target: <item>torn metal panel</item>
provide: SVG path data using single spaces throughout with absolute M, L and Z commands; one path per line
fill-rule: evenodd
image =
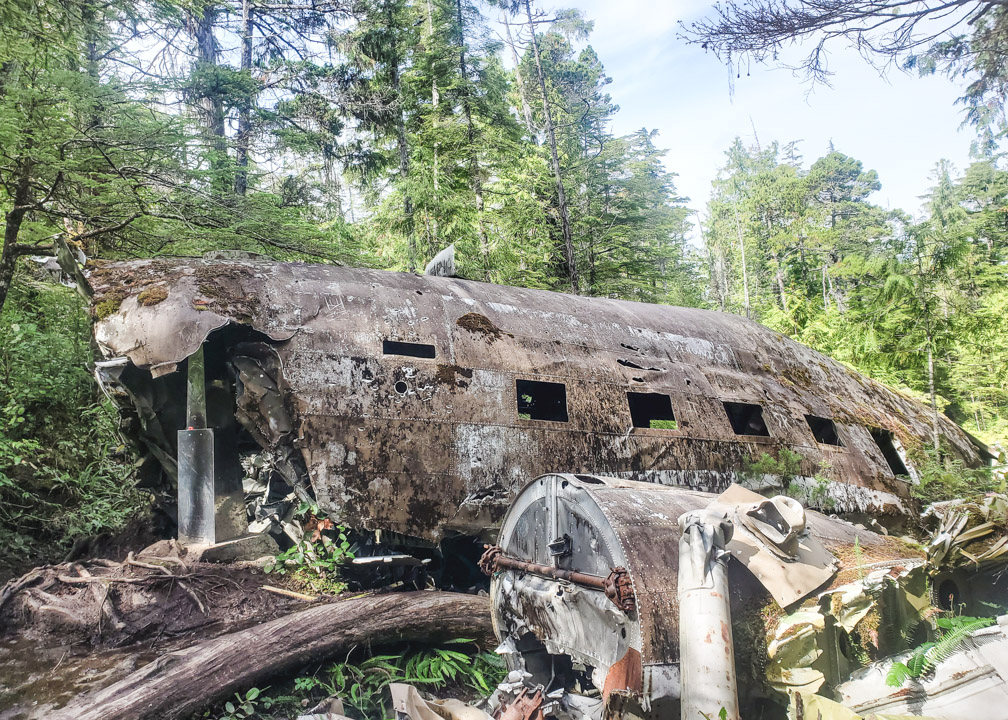
M 933 504 L 926 509 L 922 516 L 923 520 L 933 526 L 933 533 L 927 548 L 928 561 L 933 567 L 947 570 L 965 566 L 978 570 L 1008 563 L 1008 496 L 1001 494 L 991 494 L 978 501 L 969 501 L 961 499 Z
M 717 506 L 725 509 L 735 528 L 727 549 L 732 556 L 750 570 L 770 593 L 781 607 L 787 607 L 799 601 L 831 579 L 836 571 L 837 561 L 809 531 L 804 508 L 794 499 L 780 496 L 769 499 L 734 484 L 716 499 Z
M 787 448 L 802 457 L 794 478 L 769 478 L 769 483 L 815 486 L 818 472 L 828 477 L 827 497 L 837 511 L 903 513 L 910 478 L 897 477 L 872 433 L 881 429 L 907 450 L 925 444 L 931 429 L 927 408 L 747 319 L 728 314 L 497 286 L 452 278 L 259 260 L 157 260 L 103 263 L 93 267 L 95 336 L 108 355 L 129 357 L 135 372 L 122 375 L 132 397 L 150 396 L 145 375 L 169 375 L 205 341 L 208 355 L 232 359 L 240 342 L 271 345 L 273 360 L 245 352 L 237 370 L 248 377 L 262 370 L 280 393 L 242 381 L 251 393 L 239 401 L 245 424 L 261 443 L 283 435 L 303 458 L 304 472 L 324 509 L 353 527 L 385 529 L 434 540 L 449 532 L 483 534 L 497 523 L 524 479 L 555 470 L 599 473 L 718 492 L 733 482 L 765 484 L 745 471 L 756 458 Z M 566 421 L 522 417 L 515 388 L 520 379 L 561 385 Z M 676 427 L 634 427 L 627 392 L 667 394 Z M 734 434 L 724 403 L 760 404 L 768 436 Z M 982 462 L 975 446 L 953 423 L 941 418 L 942 445 L 970 465 Z M 805 415 L 835 420 L 840 446 L 817 442 Z M 153 407 L 169 438 L 161 454 L 173 455 L 169 402 Z M 493 497 L 473 507 L 471 497 Z M 292 432 L 281 422 L 281 404 Z
M 903 560 L 896 564 L 890 561 L 880 568 L 855 567 L 860 577 L 822 592 L 810 603 L 783 617 L 768 631 L 766 675 L 768 685 L 783 698 L 798 692 L 804 694 L 826 694 L 862 664 L 868 647 L 873 647 L 878 654 L 894 653 L 908 648 L 908 632 L 918 625 L 922 614 L 931 603 L 921 562 Z

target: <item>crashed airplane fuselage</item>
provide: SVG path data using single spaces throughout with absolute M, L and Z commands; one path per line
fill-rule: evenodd
M 218 455 L 218 465 L 252 443 L 271 452 L 291 483 L 311 487 L 320 507 L 352 527 L 387 530 L 435 541 L 452 532 L 476 535 L 496 525 L 523 482 L 547 472 L 588 472 L 717 492 L 736 480 L 752 486 L 782 478 L 754 475 L 750 466 L 764 455 L 779 459 L 784 448 L 800 457 L 784 478 L 838 510 L 896 514 L 902 512 L 914 470 L 906 452 L 929 442 L 932 424 L 927 408 L 758 323 L 730 314 L 508 287 L 455 279 L 341 267 L 252 260 L 156 259 L 101 264 L 91 270 L 96 338 L 138 414 L 138 434 L 167 475 L 175 473 L 175 432 L 185 425 L 185 361 L 203 346 L 206 354 L 207 412 L 210 427 L 230 428 L 231 446 Z M 938 427 L 945 450 L 972 466 L 983 462 L 978 447 L 944 416 Z

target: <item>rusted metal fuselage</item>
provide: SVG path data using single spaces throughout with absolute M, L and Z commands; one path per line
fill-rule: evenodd
M 256 445 L 272 452 L 289 479 L 311 489 L 322 508 L 352 527 L 387 530 L 436 541 L 449 532 L 490 535 L 524 481 L 549 471 L 590 472 L 715 492 L 736 481 L 753 485 L 781 483 L 782 477 L 756 476 L 746 470 L 764 454 L 776 458 L 784 447 L 801 458 L 789 474 L 793 489 L 817 487 L 836 510 L 901 513 L 913 470 L 905 451 L 923 444 L 931 429 L 927 408 L 755 322 L 724 313 L 577 296 L 455 279 L 328 266 L 247 260 L 140 260 L 101 264 L 92 270 L 96 339 L 108 358 L 121 358 L 116 379 L 137 412 L 137 434 L 168 477 L 174 475 L 175 433 L 184 423 L 184 362 L 202 345 L 207 357 L 208 421 L 232 446 L 216 451 L 221 463 Z M 972 465 L 982 462 L 977 448 L 957 426 L 942 417 L 939 428 L 946 451 Z M 825 494 L 813 477 L 829 478 Z

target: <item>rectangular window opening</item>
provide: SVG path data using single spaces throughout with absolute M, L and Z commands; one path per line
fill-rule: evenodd
M 627 398 L 631 415 L 633 427 L 644 428 L 674 430 L 679 428 L 672 408 L 670 396 L 666 394 L 652 393 L 627 392 Z
M 561 383 L 518 379 L 516 383 L 518 417 L 524 419 L 564 422 L 568 422 L 565 384 Z
M 890 469 L 895 476 L 909 476 L 909 473 L 902 458 L 901 454 L 896 446 L 893 435 L 890 431 L 877 428 L 869 428 L 872 437 L 882 453 Z
M 817 442 L 834 446 L 843 447 L 843 443 L 840 439 L 835 422 L 831 419 L 806 414 L 805 418 Z
M 431 344 L 389 340 L 383 338 L 383 354 L 388 355 L 396 355 L 428 359 L 435 359 L 435 346 Z
M 764 436 L 769 438 L 770 434 L 764 421 L 761 406 L 757 404 L 724 401 L 723 405 L 733 430 L 736 435 Z

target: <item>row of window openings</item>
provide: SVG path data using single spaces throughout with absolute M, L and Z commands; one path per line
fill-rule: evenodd
M 565 385 L 561 383 L 518 379 L 517 384 L 517 407 L 521 419 L 568 422 Z M 670 396 L 658 393 L 627 392 L 627 396 L 633 427 L 675 430 L 678 426 L 671 403 Z M 735 434 L 770 437 L 770 433 L 763 418 L 762 407 L 757 404 L 723 401 L 723 406 Z M 890 432 L 879 429 L 870 429 L 872 437 L 895 475 L 908 475 L 907 470 Z M 431 344 L 383 339 L 383 354 L 430 359 L 436 358 L 435 346 Z M 817 442 L 843 448 L 834 420 L 807 414 L 805 418 Z
M 524 419 L 563 422 L 569 422 L 566 399 L 566 389 L 564 383 L 517 379 L 516 384 L 518 417 Z M 678 426 L 669 395 L 657 393 L 626 392 L 633 426 L 639 428 L 676 430 Z M 763 418 L 762 407 L 758 404 L 725 401 L 721 402 L 735 434 L 741 435 L 769 437 L 770 433 Z M 894 475 L 908 475 L 907 470 L 890 432 L 879 429 L 870 429 L 871 436 L 881 451 Z M 805 418 L 816 441 L 823 444 L 843 447 L 835 422 L 831 419 L 806 414 Z

